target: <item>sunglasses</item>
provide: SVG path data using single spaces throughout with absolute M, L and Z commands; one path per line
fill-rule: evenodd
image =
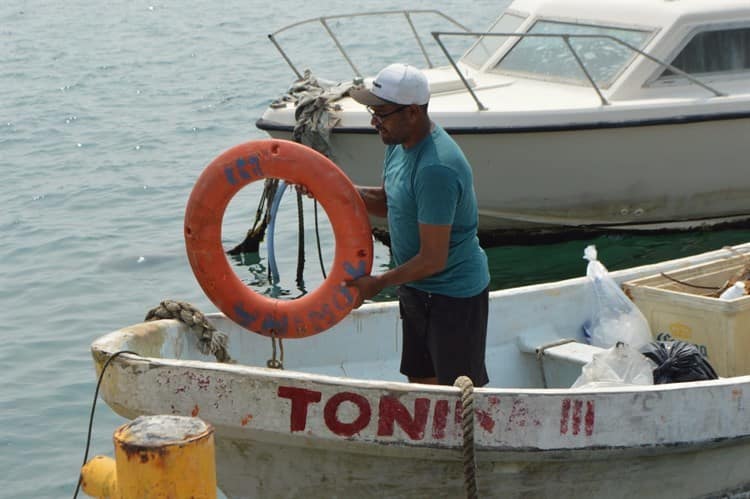
M 365 107 L 371 116 L 374 119 L 378 122 L 383 122 L 383 120 L 389 116 L 400 112 L 409 107 L 409 105 L 403 105 L 392 111 L 385 113 L 378 113 L 373 110 L 370 106 Z

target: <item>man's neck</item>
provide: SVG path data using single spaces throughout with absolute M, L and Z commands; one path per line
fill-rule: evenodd
M 426 137 L 431 133 L 434 128 L 434 125 L 429 118 L 425 118 L 424 120 L 420 121 L 418 127 L 415 128 L 414 132 L 407 140 L 402 143 L 402 146 L 407 149 L 411 148 L 418 144 Z

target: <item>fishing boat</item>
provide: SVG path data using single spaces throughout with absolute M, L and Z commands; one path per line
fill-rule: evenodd
M 750 129 L 750 4 L 745 0 L 698 1 L 626 0 L 514 0 L 485 32 L 472 32 L 453 19 L 433 11 L 404 11 L 325 16 L 285 26 L 268 36 L 298 77 L 297 85 L 306 80 L 283 37 L 311 23 L 321 23 L 335 48 L 320 59 L 329 66 L 337 48 L 350 70 L 326 87 L 325 93 L 333 96 L 325 110 L 330 155 L 357 184 L 380 185 L 383 148 L 364 107 L 346 96 L 346 87 L 372 76 L 361 72 L 352 49 L 365 43 L 359 33 L 350 45 L 339 34 L 341 27 L 366 15 L 367 23 L 387 22 L 379 32 L 395 35 L 398 18 L 409 25 L 414 38 L 398 44 L 399 49 L 410 46 L 422 49 L 424 72 L 431 85 L 430 115 L 456 139 L 473 166 L 482 233 L 486 235 L 543 234 L 577 229 L 663 230 L 746 222 L 750 217 L 750 179 L 746 174 Z M 303 99 L 291 92 L 268 107 L 256 125 L 275 138 L 292 138 Z M 437 54 L 415 28 L 414 20 L 423 15 L 442 16 L 452 31 L 432 31 Z M 474 42 L 462 56 L 454 56 L 448 46 L 458 38 Z M 309 47 L 310 37 L 296 37 Z M 316 67 L 308 59 L 304 67 Z
M 584 343 L 583 328 L 592 315 L 587 305 L 587 277 L 491 292 L 486 360 L 491 383 L 473 391 L 468 419 L 464 417 L 467 391 L 463 388 L 405 383 L 399 372 L 401 326 L 397 302 L 366 303 L 325 332 L 277 344 L 274 339 L 250 332 L 218 313 L 208 315 L 209 322 L 227 336 L 222 362 L 199 347 L 197 335 L 183 322 L 169 319 L 137 323 L 97 338 L 91 348 L 98 373 L 117 352 L 129 350 L 111 360 L 102 378 L 101 396 L 114 411 L 128 419 L 141 415 L 169 414 L 200 417 L 215 427 L 218 485 L 228 498 L 259 497 L 461 497 L 466 489 L 466 422 L 471 419 L 475 465 L 471 469 L 479 497 L 630 498 L 666 498 L 747 497 L 750 492 L 750 375 L 730 376 L 714 380 L 667 384 L 570 388 L 593 357 L 605 350 Z M 612 272 L 610 276 L 620 284 L 750 254 L 750 243 L 679 259 Z M 722 351 L 709 351 L 709 358 L 719 358 L 734 349 L 729 341 Z

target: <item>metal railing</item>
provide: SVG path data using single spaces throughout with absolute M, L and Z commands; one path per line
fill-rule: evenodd
M 487 109 L 478 98 L 440 38 L 440 36 L 473 36 L 477 37 L 492 36 L 523 38 L 533 37 L 544 38 L 560 38 L 564 41 L 580 68 L 599 97 L 603 105 L 610 105 L 609 101 L 605 98 L 600 88 L 596 83 L 577 52 L 570 42 L 570 38 L 607 39 L 621 45 L 658 64 L 663 68 L 667 68 L 719 97 L 725 94 L 705 84 L 696 78 L 670 64 L 650 55 L 638 48 L 616 37 L 609 35 L 588 34 L 516 33 L 470 32 L 431 32 L 433 36 L 463 84 L 476 103 L 480 111 Z
M 285 26 L 267 36 L 299 79 L 303 78 L 302 73 L 297 69 L 281 46 L 276 37 L 283 32 L 302 25 L 319 22 L 333 42 L 345 60 L 352 69 L 357 77 L 364 77 L 358 69 L 329 25 L 329 21 L 335 19 L 391 15 L 403 15 L 429 68 L 434 67 L 425 48 L 424 44 L 416 29 L 412 20 L 412 16 L 426 14 L 436 15 L 464 31 L 459 33 L 470 33 L 469 29 L 452 18 L 437 10 L 425 9 L 421 10 L 398 10 L 360 13 L 324 16 L 301 21 Z M 458 34 L 458 32 L 444 32 L 447 33 Z M 441 44 L 444 51 L 445 47 Z

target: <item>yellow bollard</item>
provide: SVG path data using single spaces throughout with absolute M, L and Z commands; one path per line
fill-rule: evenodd
M 82 490 L 89 496 L 100 498 L 116 498 L 120 497 L 117 491 L 117 486 L 116 463 L 112 458 L 104 456 L 97 456 L 90 460 L 82 467 L 81 474 L 82 481 L 81 486 Z
M 160 416 L 141 416 L 117 429 L 114 435 L 115 449 L 116 477 L 112 478 L 110 463 L 98 456 L 87 463 L 82 470 L 82 487 L 85 493 L 97 497 L 107 497 L 115 499 L 166 499 L 186 497 L 208 499 L 216 499 L 216 481 L 213 427 L 197 418 L 164 415 Z

